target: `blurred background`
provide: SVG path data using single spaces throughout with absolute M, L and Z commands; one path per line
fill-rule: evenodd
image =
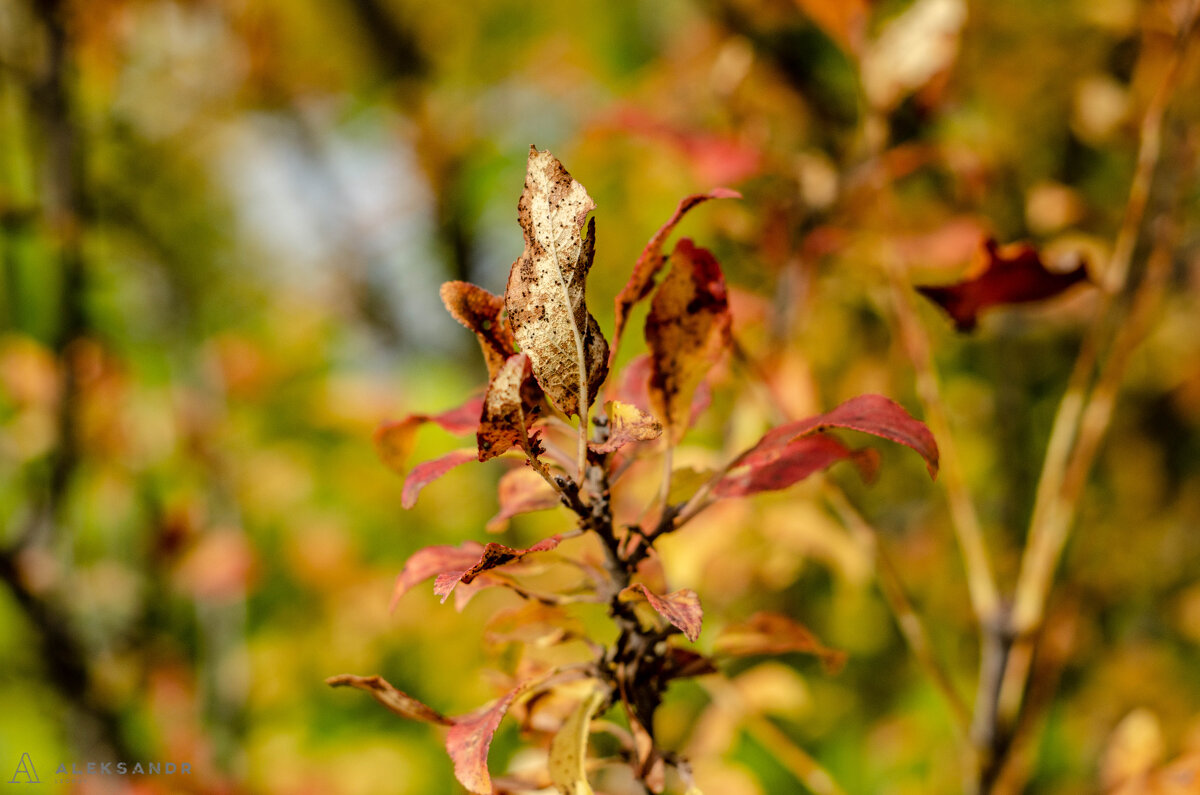
M 440 308 L 438 284 L 464 278 L 499 293 L 522 246 L 516 211 L 529 144 L 551 149 L 597 201 L 597 256 L 588 299 L 603 328 L 638 252 L 683 195 L 728 185 L 746 196 L 697 208 L 681 230 L 717 253 L 734 288 L 735 335 L 748 370 L 726 365 L 713 373 L 714 406 L 678 453 L 682 462 L 714 461 L 783 418 L 817 412 L 860 392 L 884 392 L 919 414 L 911 365 L 895 333 L 884 265 L 897 264 L 916 284 L 956 279 L 989 234 L 1105 261 L 1125 210 L 1142 118 L 1188 3 L 1127 0 L 585 0 L 537 5 L 506 0 L 0 0 L 0 772 L 6 782 L 27 753 L 48 792 L 458 793 L 435 730 L 396 719 L 364 696 L 325 687 L 326 675 L 376 673 L 449 715 L 469 711 L 495 695 L 485 671 L 500 665 L 479 640 L 486 620 L 515 596 L 486 592 L 459 614 L 419 587 L 388 615 L 392 578 L 416 548 L 485 537 L 503 462 L 455 469 L 403 512 L 399 479 L 376 459 L 370 436 L 380 421 L 457 406 L 487 375 L 474 340 Z M 1200 752 L 1200 310 L 1200 90 L 1192 58 L 1169 111 L 1146 226 L 1171 222 L 1177 237 L 1168 296 L 1132 366 L 1051 603 L 1048 650 L 1035 669 L 1036 714 L 1015 783 L 1030 792 L 1096 792 L 1114 767 Z M 816 483 L 780 495 L 723 506 L 663 545 L 672 585 L 699 591 L 709 627 L 767 608 L 792 614 L 850 657 L 837 676 L 804 657 L 747 663 L 729 671 L 745 705 L 823 763 L 848 793 L 961 792 L 963 766 L 949 713 L 905 647 L 874 581 L 872 551 L 823 509 Z M 923 304 L 948 410 L 1002 581 L 1013 578 L 1050 424 L 1096 295 L 1085 287 L 1042 307 L 992 313 L 967 337 Z M 878 528 L 962 693 L 973 692 L 978 646 L 942 491 L 911 452 L 885 449 L 881 480 L 868 489 L 842 471 L 831 475 Z M 734 795 L 801 791 L 776 752 L 697 686 L 680 685 L 661 712 L 663 744 L 691 753 L 704 792 Z M 58 765 L 115 759 L 190 763 L 192 776 L 55 781 Z M 516 519 L 498 540 L 516 544 L 565 528 L 554 510 Z M 491 751 L 494 771 L 520 758 L 517 731 L 505 723 Z M 416 461 L 460 445 L 433 427 L 421 434 Z M 643 344 L 631 331 L 621 361 Z

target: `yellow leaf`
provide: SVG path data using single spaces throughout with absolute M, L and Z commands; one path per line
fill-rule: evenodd
M 585 766 L 591 719 L 604 700 L 604 693 L 597 687 L 584 699 L 569 716 L 551 742 L 549 758 L 549 770 L 552 782 L 562 795 L 593 795 L 593 791 L 586 778 Z

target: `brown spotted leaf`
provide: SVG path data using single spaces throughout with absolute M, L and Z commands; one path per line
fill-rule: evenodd
M 782 447 L 771 447 L 747 459 L 716 483 L 713 489 L 714 496 L 722 498 L 748 496 L 759 492 L 784 489 L 844 459 L 851 459 L 857 464 L 864 480 L 872 481 L 878 465 L 878 453 L 871 449 L 851 450 L 833 438 L 822 434 L 798 437 Z
M 778 450 L 795 439 L 832 428 L 844 428 L 869 434 L 907 446 L 917 452 L 925 461 L 931 477 L 936 477 L 938 465 L 938 448 L 932 434 L 924 424 L 911 416 L 900 405 L 881 395 L 867 394 L 850 399 L 826 413 L 788 423 L 771 430 L 752 448 L 739 456 L 738 465 L 753 466 L 757 460 L 770 459 L 778 454 Z
M 608 418 L 608 439 L 602 443 L 592 443 L 588 446 L 596 453 L 607 453 L 614 452 L 630 442 L 651 440 L 659 437 L 662 433 L 662 425 L 653 417 L 631 404 L 615 401 L 606 401 L 605 412 Z
M 374 439 L 376 450 L 381 460 L 394 471 L 404 476 L 408 470 L 407 461 L 415 445 L 416 431 L 426 423 L 431 422 L 456 435 L 467 435 L 476 432 L 483 403 L 482 398 L 472 398 L 460 406 L 436 415 L 415 414 L 398 421 L 385 422 L 375 430 Z
M 443 725 L 451 725 L 452 721 L 431 708 L 394 687 L 380 676 L 371 676 L 365 677 L 345 674 L 327 678 L 325 682 L 332 687 L 349 686 L 369 692 L 377 701 L 396 714 L 409 719 Z
M 656 594 L 641 583 L 634 583 L 621 591 L 621 599 L 626 601 L 637 599 L 639 591 L 649 603 L 652 608 L 679 630 L 693 643 L 697 640 L 701 631 L 703 614 L 698 595 L 692 589 L 684 589 L 662 596 Z
M 472 793 L 488 795 L 492 792 L 492 782 L 487 766 L 487 756 L 496 729 L 514 700 L 524 691 L 526 685 L 521 685 L 494 702 L 468 714 L 453 719 L 454 724 L 447 733 L 445 747 L 454 764 L 455 775 L 459 782 Z
M 664 245 L 667 239 L 688 211 L 707 200 L 722 198 L 741 198 L 741 193 L 727 188 L 717 188 L 707 193 L 690 195 L 681 200 L 672 216 L 652 237 L 639 256 L 628 281 L 616 297 L 614 311 L 615 322 L 614 337 L 609 359 L 610 365 L 615 358 L 622 334 L 630 313 L 636 304 L 648 297 L 654 285 L 654 280 L 666 260 Z
M 672 442 L 678 442 L 690 423 L 692 401 L 698 386 L 729 343 L 731 320 L 724 276 L 715 258 L 707 250 L 695 247 L 688 238 L 679 241 L 672 255 L 670 270 L 654 295 L 645 326 L 645 336 L 651 355 L 650 397 L 652 410 L 663 421 Z
M 434 593 L 442 597 L 443 602 L 459 584 L 470 585 L 480 574 L 496 568 L 518 562 L 531 553 L 548 551 L 557 547 L 561 540 L 561 536 L 554 535 L 537 543 L 526 549 L 517 549 L 494 542 L 489 543 L 483 547 L 481 554 L 466 568 L 449 570 L 439 573 L 435 582 Z
M 483 545 L 475 541 L 466 541 L 459 547 L 446 545 L 430 546 L 419 550 L 409 557 L 397 578 L 390 604 L 388 610 L 394 610 L 400 599 L 417 584 L 448 570 L 465 570 L 478 561 L 483 552 Z
M 540 399 L 535 382 L 529 377 L 531 373 L 530 358 L 524 353 L 512 355 L 504 362 L 492 379 L 485 396 L 477 432 L 478 460 L 483 462 L 502 454 L 515 446 L 530 450 L 528 425 L 533 420 Z
M 452 281 L 443 284 L 440 290 L 442 300 L 448 311 L 458 322 L 476 335 L 485 358 L 490 379 L 494 377 L 507 358 L 516 352 L 516 345 L 512 332 L 502 320 L 504 309 L 504 298 L 468 282 Z
M 795 652 L 816 655 L 829 670 L 837 670 L 845 661 L 845 653 L 827 647 L 807 628 L 785 615 L 767 612 L 758 612 L 742 623 L 727 626 L 714 642 L 714 653 L 734 657 L 781 654 Z
M 521 466 L 508 471 L 499 479 L 498 490 L 499 513 L 487 522 L 486 529 L 490 532 L 501 532 L 507 527 L 509 519 L 520 514 L 553 508 L 560 504 L 560 498 L 557 492 L 536 472 L 528 466 Z
M 524 190 L 518 204 L 518 214 L 525 241 L 525 250 L 512 267 L 505 296 L 509 324 L 521 351 L 528 355 L 537 381 L 559 409 L 569 416 L 581 413 L 581 394 L 585 395 L 588 407 L 594 401 L 607 373 L 608 345 L 594 317 L 588 312 L 585 300 L 586 280 L 594 255 L 594 218 L 583 235 L 585 218 L 596 206 L 582 185 L 575 181 L 551 153 L 531 147 Z
M 415 504 L 420 492 L 427 486 L 457 466 L 476 459 L 476 450 L 468 448 L 462 448 L 450 452 L 436 459 L 424 462 L 412 468 L 405 480 L 402 492 L 402 504 L 404 508 L 411 509 Z
M 953 320 L 958 331 L 967 332 L 975 328 L 980 313 L 994 306 L 1038 301 L 1056 296 L 1074 285 L 1088 280 L 1086 264 L 1081 263 L 1071 271 L 1059 272 L 1049 270 L 1034 247 L 1027 244 L 1017 244 L 1000 247 L 993 238 L 984 242 L 983 256 L 975 274 L 970 278 L 950 286 L 920 286 L 915 289 L 941 307 Z

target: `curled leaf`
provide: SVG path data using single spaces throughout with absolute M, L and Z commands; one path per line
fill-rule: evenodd
M 594 452 L 601 453 L 615 452 L 629 442 L 653 440 L 662 434 L 662 425 L 652 416 L 642 411 L 634 405 L 617 401 L 608 401 L 605 405 L 605 412 L 608 418 L 608 439 L 602 443 L 590 443 L 590 447 Z
M 737 468 L 718 481 L 713 488 L 713 494 L 718 497 L 742 497 L 765 491 L 785 489 L 816 472 L 825 469 L 837 462 L 849 458 L 857 464 L 864 479 L 870 481 L 878 468 L 878 453 L 871 449 L 851 450 L 829 436 L 818 434 L 797 438 L 782 447 L 769 448 L 757 455 L 749 457 Z
M 405 480 L 403 488 L 401 501 L 404 508 L 411 509 L 415 504 L 420 492 L 428 485 L 459 465 L 476 459 L 476 450 L 468 448 L 462 448 L 450 452 L 436 459 L 422 463 L 412 468 Z
M 443 284 L 440 290 L 440 296 L 449 313 L 462 325 L 473 332 L 479 341 L 488 369 L 489 379 L 494 378 L 496 373 L 507 358 L 516 352 L 515 340 L 511 330 L 502 321 L 501 316 L 505 309 L 504 298 L 493 294 L 481 287 L 462 281 L 451 281 Z
M 486 529 L 490 532 L 500 532 L 507 527 L 509 519 L 520 514 L 553 508 L 560 504 L 561 499 L 558 493 L 536 472 L 528 466 L 521 466 L 510 470 L 501 477 L 498 486 L 499 513 L 487 522 Z
M 441 725 L 451 725 L 452 721 L 418 700 L 397 689 L 378 675 L 365 677 L 345 674 L 327 678 L 325 682 L 332 687 L 349 686 L 369 692 L 377 701 L 396 714 L 409 719 Z
M 651 363 L 649 394 L 653 411 L 663 420 L 672 442 L 678 442 L 690 423 L 693 396 L 705 375 L 729 343 L 731 322 L 726 285 L 720 266 L 709 251 L 694 246 L 688 238 L 679 241 L 672 255 L 670 270 L 654 295 L 645 326 L 645 337 L 650 349 Z
M 916 451 L 925 461 L 931 477 L 936 477 L 938 465 L 938 448 L 932 434 L 924 424 L 911 416 L 900 405 L 881 395 L 867 394 L 850 399 L 826 413 L 784 424 L 770 431 L 754 446 L 739 457 L 739 464 L 753 466 L 756 461 L 776 457 L 780 449 L 795 439 L 832 428 L 843 428 L 866 433 L 904 445 Z
M 845 661 L 845 653 L 827 647 L 807 628 L 785 615 L 768 612 L 758 612 L 742 623 L 727 626 L 714 642 L 714 653 L 734 657 L 800 652 L 817 656 L 829 670 L 837 670 Z
M 551 780 L 561 795 L 593 795 L 593 790 L 587 780 L 585 767 L 591 719 L 605 700 L 604 691 L 595 687 L 575 708 L 551 741 L 548 764 Z
M 1025 244 L 1019 244 L 1001 247 L 991 238 L 985 240 L 982 260 L 975 274 L 970 278 L 949 286 L 921 286 L 916 288 L 920 293 L 941 307 L 953 320 L 958 331 L 967 332 L 975 328 L 979 313 L 994 306 L 1038 301 L 1056 296 L 1078 283 L 1088 280 L 1086 264 L 1082 262 L 1072 270 L 1065 272 L 1049 271 L 1035 247 Z
M 638 592 L 649 602 L 651 607 L 686 636 L 692 643 L 697 640 L 701 631 L 703 614 L 698 595 L 692 589 L 682 589 L 663 596 L 656 594 L 641 583 L 634 583 L 621 591 L 620 598 L 626 601 L 638 598 Z
M 585 300 L 586 280 L 594 255 L 594 218 L 583 235 L 584 219 L 596 206 L 582 185 L 573 179 L 554 155 L 531 146 L 524 190 L 518 204 L 518 214 L 525 241 L 525 250 L 511 268 L 505 299 L 509 322 L 521 351 L 528 355 L 536 379 L 557 407 L 568 416 L 585 413 L 587 406 L 580 408 L 582 395 L 591 406 L 607 373 L 608 345 L 594 317 L 588 312 Z
M 455 775 L 459 782 L 472 793 L 488 795 L 492 792 L 492 782 L 487 766 L 487 756 L 496 729 L 516 697 L 522 693 L 526 686 L 522 684 L 499 699 L 469 714 L 452 719 L 454 724 L 447 733 L 445 745 L 454 766 Z
M 481 574 L 492 569 L 518 562 L 531 553 L 548 551 L 557 547 L 561 540 L 560 535 L 554 535 L 537 543 L 526 549 L 517 549 L 493 542 L 484 546 L 478 559 L 465 569 L 454 569 L 442 572 L 436 577 L 434 593 L 442 597 L 443 603 L 458 584 L 469 585 Z
M 479 560 L 484 548 L 482 544 L 474 541 L 466 541 L 459 547 L 444 545 L 430 546 L 419 550 L 408 559 L 397 578 L 388 610 L 394 610 L 400 599 L 417 584 L 445 571 L 457 569 L 464 570 Z
M 614 312 L 614 337 L 609 360 L 610 365 L 615 358 L 622 334 L 630 313 L 636 304 L 647 297 L 652 290 L 655 278 L 665 262 L 664 244 L 669 236 L 688 211 L 707 200 L 722 198 L 742 198 L 739 192 L 726 188 L 716 188 L 707 193 L 690 195 L 681 200 L 674 213 L 662 227 L 654 234 L 637 259 L 629 279 L 615 299 Z
M 492 379 L 483 402 L 482 413 L 477 432 L 478 460 L 484 462 L 499 455 L 516 446 L 528 449 L 530 444 L 528 427 L 536 412 L 540 397 L 530 376 L 531 370 L 529 358 L 523 352 L 510 357 L 503 364 Z
M 384 464 L 402 476 L 408 472 L 407 461 L 414 449 L 417 430 L 426 423 L 431 422 L 456 435 L 466 435 L 476 432 L 483 403 L 482 398 L 472 398 L 460 406 L 435 415 L 415 414 L 400 420 L 383 423 L 374 432 L 374 441 L 377 453 Z

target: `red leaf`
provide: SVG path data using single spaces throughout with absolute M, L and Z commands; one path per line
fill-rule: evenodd
M 458 584 L 469 585 L 481 574 L 492 569 L 518 562 L 529 554 L 551 550 L 557 547 L 561 540 L 561 536 L 554 535 L 537 543 L 526 549 L 515 549 L 502 544 L 492 542 L 483 547 L 481 555 L 465 569 L 446 570 L 439 574 L 435 582 L 434 593 L 442 597 L 443 603 Z
M 383 463 L 399 474 L 404 475 L 407 471 L 407 461 L 415 444 L 415 435 L 420 426 L 428 422 L 433 422 L 452 434 L 465 436 L 476 432 L 483 403 L 482 398 L 472 398 L 460 406 L 436 415 L 415 414 L 398 421 L 385 422 L 375 430 L 374 439 L 377 452 Z
M 402 506 L 406 509 L 410 509 L 414 506 L 420 492 L 428 485 L 459 465 L 476 459 L 477 455 L 476 450 L 467 448 L 452 451 L 436 459 L 422 463 L 414 467 L 406 477 L 402 493 Z
M 717 188 L 707 193 L 690 195 L 681 200 L 672 216 L 652 237 L 643 250 L 635 264 L 629 279 L 615 299 L 615 323 L 614 337 L 609 356 L 610 367 L 615 358 L 623 329 L 634 306 L 649 295 L 653 287 L 655 277 L 666 261 L 666 256 L 662 249 L 666 240 L 688 211 L 707 200 L 719 198 L 741 198 L 741 193 L 725 188 Z
M 844 428 L 870 434 L 910 447 L 924 458 L 931 477 L 936 477 L 938 465 L 938 449 L 932 434 L 924 424 L 911 416 L 898 404 L 883 396 L 867 394 L 846 401 L 827 413 L 788 423 L 769 431 L 754 447 L 742 454 L 738 464 L 753 466 L 756 459 L 776 457 L 777 450 L 799 437 L 832 428 Z
M 625 600 L 637 598 L 637 591 L 641 593 L 655 611 L 677 628 L 693 643 L 697 640 L 701 631 L 703 614 L 698 595 L 692 589 L 684 589 L 662 596 L 657 595 L 642 583 L 634 583 L 621 591 L 621 598 Z
M 662 425 L 650 415 L 631 404 L 615 401 L 608 401 L 604 407 L 608 420 L 608 439 L 602 443 L 590 443 L 589 447 L 595 452 L 600 453 L 614 452 L 630 442 L 653 440 L 662 434 Z
M 1066 272 L 1055 272 L 1048 269 L 1035 248 L 1025 243 L 1000 247 L 994 239 L 985 240 L 981 269 L 974 277 L 949 286 L 922 286 L 915 289 L 944 309 L 951 317 L 958 331 L 970 331 L 976 326 L 978 314 L 994 306 L 1030 302 L 1054 297 L 1076 284 L 1088 280 L 1086 264 L 1081 263 L 1073 270 Z
M 394 610 L 398 602 L 413 586 L 442 572 L 455 569 L 465 570 L 478 560 L 483 550 L 483 545 L 474 541 L 466 541 L 459 547 L 444 545 L 426 547 L 413 554 L 408 560 L 397 578 L 389 608 Z
M 771 448 L 749 458 L 733 472 L 721 479 L 712 489 L 716 497 L 742 497 L 765 491 L 784 489 L 846 458 L 854 459 L 865 481 L 873 479 L 878 463 L 878 453 L 872 449 L 852 451 L 831 437 L 822 434 L 797 438 L 782 447 Z
M 443 284 L 440 290 L 442 300 L 448 311 L 458 322 L 476 335 L 487 363 L 489 379 L 493 378 L 506 359 L 517 351 L 512 330 L 500 320 L 505 307 L 503 298 L 473 284 L 461 281 L 451 281 Z
M 501 477 L 498 486 L 498 499 L 500 510 L 486 525 L 488 532 L 501 532 L 507 525 L 510 518 L 520 514 L 553 508 L 560 504 L 560 496 L 538 473 L 528 466 L 521 466 L 510 470 Z
M 671 269 L 655 293 L 645 327 L 645 337 L 650 349 L 652 365 L 649 392 L 653 411 L 663 421 L 672 442 L 678 442 L 690 424 L 692 400 L 705 375 L 729 343 L 731 321 L 724 277 L 716 260 L 708 250 L 696 247 L 685 237 L 678 243 L 672 256 Z
M 448 732 L 445 743 L 446 749 L 454 764 L 455 776 L 471 793 L 492 793 L 492 782 L 487 766 L 487 756 L 496 729 L 514 700 L 527 686 L 521 685 L 494 702 L 471 713 L 453 719 L 454 724 Z
M 810 630 L 785 615 L 767 612 L 758 612 L 742 623 L 727 626 L 714 643 L 714 652 L 735 657 L 799 652 L 816 655 L 829 670 L 837 670 L 845 661 L 845 653 L 824 646 Z
M 378 675 L 366 677 L 351 675 L 339 675 L 327 678 L 325 682 L 332 687 L 349 686 L 369 692 L 375 699 L 397 715 L 414 720 L 450 726 L 453 722 L 428 706 L 397 689 Z

